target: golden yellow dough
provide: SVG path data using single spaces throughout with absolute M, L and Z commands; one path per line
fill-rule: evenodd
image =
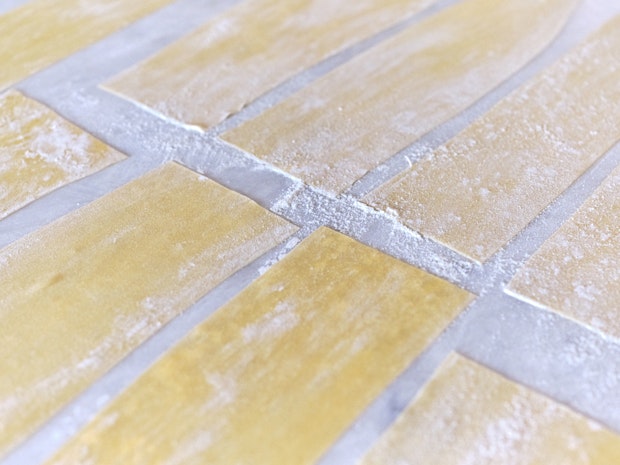
M 328 56 L 399 21 L 431 4 L 436 0 L 358 0 L 351 2 L 332 0 L 246 0 L 224 14 L 135 67 L 106 83 L 107 88 L 184 123 L 205 128 L 215 125 L 261 95 L 292 76 Z
M 433 3 L 436 0 L 359 0 L 345 4 L 332 0 L 246 0 L 231 10 L 144 62 L 115 78 L 105 86 L 112 91 L 149 107 L 158 112 L 187 124 L 205 128 L 217 124 L 261 95 L 297 73 L 340 50 L 397 22 Z
M 537 77 L 518 89 L 444 146 L 366 198 L 367 202 L 378 208 L 394 212 L 405 225 L 434 239 L 477 261 L 485 261 L 508 242 L 569 186 L 619 139 L 620 99 L 620 17 L 618 17 Z
M 524 0 L 520 1 L 466 0 L 427 19 L 357 57 L 258 117 L 224 134 L 222 138 L 314 186 L 338 194 L 352 185 L 356 180 L 439 124 L 454 116 L 492 89 L 527 62 L 551 41 L 573 10 L 576 0 Z
M 535 303 L 548 308 L 608 335 L 620 340 L 620 321 L 619 317 L 620 285 L 620 168 L 617 168 L 570 220 L 565 223 L 534 255 L 518 272 L 508 286 L 509 291 Z
M 465 358 L 452 354 L 442 365 L 429 383 L 362 461 L 360 465 L 530 465 L 568 464 L 573 465 L 610 465 L 620 463 L 620 437 L 600 425 L 545 397 Z
M 31 0 L 25 4 L 0 16 L 0 90 L 9 86 L 33 74 L 116 31 L 172 1 L 170 0 Z
M 285 258 L 194 331 L 106 409 L 49 463 L 54 464 L 220 464 L 301 465 L 314 463 L 364 408 L 430 343 L 473 297 L 448 283 L 323 227 L 305 240 Z
M 291 234 L 296 228 L 247 199 L 181 166 L 170 163 L 16 242 L 0 251 L 0 402 L 0 456 L 167 322 L 227 277 Z
M 40 103 L 30 99 L 15 91 L 11 91 L 0 96 L 0 219 L 51 191 L 72 181 L 82 178 L 124 158 L 124 156 L 65 120 Z

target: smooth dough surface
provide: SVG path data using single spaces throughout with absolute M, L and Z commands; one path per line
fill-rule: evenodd
M 430 343 L 473 297 L 461 289 L 326 228 L 320 228 L 236 298 L 201 325 L 115 401 L 54 458 L 50 464 L 212 464 L 312 464 L 353 421 L 360 412 Z
M 620 463 L 620 437 L 596 423 L 538 393 L 511 381 L 488 369 L 453 353 L 442 365 L 429 383 L 362 461 L 359 465 L 384 465 L 388 464 L 409 465 L 542 465 L 546 464 L 605 465 Z
M 390 182 L 367 196 L 366 201 L 377 208 L 394 212 L 405 225 L 434 239 L 477 261 L 485 261 L 508 242 L 569 186 L 620 138 L 620 129 L 617 123 L 620 117 L 620 17 L 615 19 L 540 75 L 514 92 L 449 142 Z
M 179 165 L 170 163 L 18 241 L 0 251 L 0 412 L 0 456 L 167 322 L 227 277 L 294 232 L 296 228 L 247 199 Z
M 576 0 L 526 0 L 517 2 L 489 0 L 466 0 L 408 28 L 403 32 L 362 54 L 256 118 L 224 134 L 222 138 L 314 186 L 333 193 L 341 193 L 365 174 L 436 126 L 459 113 L 520 68 L 552 40 L 574 7 Z
M 65 120 L 45 106 L 14 91 L 10 91 L 0 96 L 0 219 L 57 188 L 93 173 L 124 158 L 121 154 Z
M 615 338 L 620 339 L 619 303 L 620 299 L 620 168 L 617 168 L 575 214 L 550 238 L 543 245 L 517 273 L 508 286 L 509 292 L 516 294 Z
M 247 0 L 146 61 L 122 74 L 105 85 L 108 89 L 141 103 L 165 115 L 185 123 L 205 128 L 217 124 L 261 95 L 295 74 L 350 45 L 404 19 L 434 2 L 436 0 L 360 0 L 348 3 L 334 0 Z
M 33 0 L 0 16 L 0 90 L 5 88 L 97 41 L 163 6 L 173 0 Z

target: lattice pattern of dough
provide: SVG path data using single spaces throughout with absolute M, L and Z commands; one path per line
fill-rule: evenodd
M 0 453 L 4 452 L 36 427 L 166 323 L 227 277 L 293 233 L 296 228 L 245 198 L 177 164 L 167 164 L 162 167 L 3 249 L 0 253 L 0 430 Z
M 50 463 L 58 464 L 122 462 L 127 465 L 145 463 L 203 463 L 229 465 L 234 463 L 281 464 L 313 464 L 365 406 L 430 343 L 473 297 L 468 292 L 323 227 L 295 248 L 290 254 L 197 329 L 151 369 Z

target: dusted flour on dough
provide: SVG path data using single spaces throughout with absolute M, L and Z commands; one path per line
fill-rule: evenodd
M 360 55 L 254 119 L 224 134 L 223 139 L 253 154 L 311 185 L 332 193 L 339 193 L 350 187 L 356 180 L 439 124 L 454 116 L 483 96 L 526 63 L 553 39 L 576 4 L 576 0 L 523 0 L 514 2 L 491 0 L 465 0 L 419 23 Z
M 43 105 L 15 91 L 11 91 L 0 96 L 0 219 L 59 187 L 84 177 L 124 158 L 124 156 L 62 118 Z
M 55 465 L 81 463 L 166 464 L 189 463 L 204 464 L 312 465 L 367 406 L 448 324 L 472 300 L 472 295 L 442 280 L 396 260 L 329 229 L 320 228 L 229 303 L 206 320 L 106 409 L 49 463 Z
M 170 0 L 32 0 L 24 5 L 0 15 L 0 90 L 5 88 L 97 41 L 170 2 Z
M 514 237 L 547 206 L 568 187 L 619 139 L 620 99 L 620 17 L 618 17 L 537 77 L 525 84 L 495 106 L 490 111 L 432 154 L 365 198 L 368 203 L 384 211 L 393 210 L 406 226 L 436 240 L 477 261 L 485 261 Z
M 342 2 L 331 0 L 246 0 L 219 17 L 137 66 L 127 71 L 106 84 L 107 88 L 186 124 L 202 127 L 213 126 L 272 88 L 299 72 L 353 43 L 404 19 L 434 2 L 435 0 L 359 0 L 353 2 Z
M 451 354 L 412 403 L 383 436 L 359 465 L 384 465 L 388 464 L 409 465 L 534 465 L 543 464 L 608 465 L 620 462 L 620 437 L 602 426 L 539 394 L 504 378 L 498 374 L 460 356 Z
M 548 308 L 609 336 L 620 339 L 620 316 L 618 304 L 620 300 L 620 167 L 608 177 L 592 196 L 530 259 L 518 272 L 508 286 L 509 291 L 538 305 Z
M 34 430 L 59 409 L 170 320 L 230 275 L 255 259 L 293 233 L 297 228 L 246 198 L 174 163 L 169 163 L 14 243 L 0 251 L 0 414 L 0 456 Z

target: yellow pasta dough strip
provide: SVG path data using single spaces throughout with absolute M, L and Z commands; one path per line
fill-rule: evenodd
M 572 0 L 528 0 L 516 2 L 499 2 L 495 0 L 466 0 L 410 28 L 354 59 L 258 117 L 224 134 L 223 139 L 248 151 L 312 185 L 337 194 L 351 186 L 356 180 L 431 129 L 463 110 L 517 70 L 550 42 L 564 23 L 576 2 Z
M 0 89 L 5 88 L 95 42 L 170 2 L 172 0 L 33 0 L 0 16 Z
M 518 272 L 508 286 L 509 291 L 620 340 L 619 302 L 620 295 L 620 168 L 617 168 L 570 220 L 561 227 Z
M 390 429 L 385 434 L 362 461 L 360 465 L 384 465 L 388 464 L 411 465 L 486 465 L 541 465 L 546 464 L 605 465 L 620 463 L 620 437 L 602 426 L 539 394 L 504 378 L 498 374 L 460 356 L 451 354 L 433 378 Z
M 518 233 L 620 138 L 617 121 L 620 117 L 620 37 L 620 17 L 619 16 L 554 65 L 503 100 L 482 117 L 434 153 L 367 197 L 367 202 L 378 208 L 395 212 L 404 224 L 478 261 L 485 261 Z
M 0 251 L 0 415 L 0 456 L 169 320 L 230 275 L 291 234 L 296 228 L 248 199 L 171 162 Z
M 90 463 L 156 464 L 313 464 L 370 401 L 424 349 L 473 297 L 448 283 L 328 229 L 321 228 L 230 303 L 208 319 L 126 391 L 49 463 L 56 464 Z
M 124 156 L 65 120 L 43 105 L 13 90 L 0 96 L 0 219 L 53 190 L 72 181 L 82 178 L 124 158 Z
M 288 78 L 343 48 L 377 32 L 424 8 L 436 0 L 360 0 L 348 3 L 331 0 L 247 0 L 136 67 L 127 71 L 105 85 L 108 89 L 141 103 L 165 115 L 191 125 L 210 128 Z

